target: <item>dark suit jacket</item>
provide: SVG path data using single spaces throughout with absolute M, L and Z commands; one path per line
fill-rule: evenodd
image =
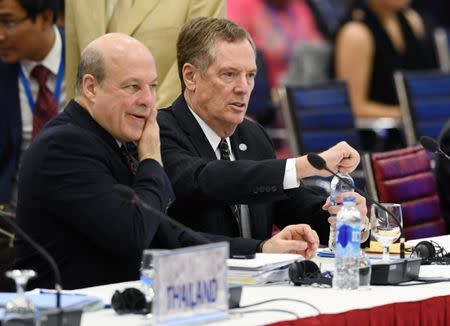
M 196 239 L 167 221 L 118 196 L 112 188 L 117 183 L 131 186 L 140 198 L 148 204 L 161 211 L 165 210 L 174 197 L 170 182 L 160 165 L 154 160 L 144 160 L 139 164 L 136 176 L 132 175 L 115 139 L 99 126 L 83 108 L 72 100 L 63 112 L 47 124 L 25 153 L 19 175 L 19 189 L 17 213 L 17 222 L 30 236 L 47 249 L 56 261 L 61 271 L 63 286 L 70 289 L 138 279 L 142 249 L 150 247 L 159 248 L 174 248 L 201 243 Z M 30 283 L 31 287 L 53 287 L 53 276 L 46 262 L 32 249 L 22 241 L 18 241 L 16 268 L 30 268 L 37 271 L 39 277 Z M 260 241 L 209 236 L 213 241 L 230 240 L 230 252 L 235 253 L 255 252 Z
M 188 108 L 183 96 L 180 96 L 169 109 L 160 110 L 158 114 L 161 136 L 161 148 L 164 167 L 172 183 L 177 199 L 170 209 L 170 214 L 195 230 L 230 236 L 238 236 L 238 226 L 230 208 L 229 204 L 249 204 L 252 236 L 257 239 L 264 239 L 270 236 L 273 223 L 280 227 L 295 223 L 307 223 L 316 228 L 324 244 L 328 239 L 329 226 L 327 221 L 328 213 L 321 209 L 325 199 L 301 187 L 297 189 L 284 191 L 283 182 L 286 160 L 276 160 L 273 145 L 267 134 L 260 125 L 245 119 L 237 128 L 231 138 L 232 149 L 237 161 L 218 161 L 211 146 L 196 120 Z M 246 150 L 242 150 L 240 144 L 246 144 Z
M 20 157 L 22 137 L 22 122 L 19 95 L 18 75 L 20 66 L 18 63 L 12 64 L 7 64 L 0 61 L 0 109 L 1 113 L 0 126 L 0 203 L 6 203 L 10 201 L 12 194 L 12 188 L 16 175 Z M 62 40 L 63 50 L 65 41 L 63 29 L 59 29 Z
M 442 155 L 437 155 L 436 166 L 436 172 L 438 187 L 439 192 L 441 201 L 441 206 L 443 210 L 444 217 L 446 221 L 447 225 L 447 229 L 450 234 L 450 182 L 449 184 L 450 176 L 450 161 Z M 448 155 L 450 155 L 450 118 L 444 127 L 441 132 L 439 139 L 439 143 L 442 150 Z

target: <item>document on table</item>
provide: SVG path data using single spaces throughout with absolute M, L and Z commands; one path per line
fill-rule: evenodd
M 227 259 L 227 265 L 229 269 L 245 270 L 262 271 L 272 270 L 291 263 L 295 261 L 300 259 L 304 259 L 301 255 L 291 254 L 277 254 L 257 253 L 254 259 Z
M 271 254 L 257 253 L 254 259 L 227 259 L 228 271 L 227 282 L 231 284 L 250 285 L 259 285 L 269 283 L 289 281 L 288 271 L 289 265 L 296 260 L 303 259 L 303 256 L 292 254 Z

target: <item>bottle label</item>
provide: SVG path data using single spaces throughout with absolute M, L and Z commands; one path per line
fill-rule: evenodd
M 359 254 L 360 246 L 360 232 L 357 228 L 353 228 L 350 224 L 342 224 L 337 227 L 336 234 L 336 253 L 343 255 Z

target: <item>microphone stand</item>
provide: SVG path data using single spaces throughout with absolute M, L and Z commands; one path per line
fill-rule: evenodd
M 61 292 L 62 288 L 61 275 L 58 267 L 55 261 L 51 255 L 40 245 L 36 242 L 24 231 L 14 222 L 13 222 L 11 218 L 14 218 L 14 214 L 8 213 L 0 212 L 0 216 L 3 220 L 7 224 L 26 242 L 33 248 L 47 261 L 51 268 L 54 274 L 55 282 L 56 304 L 56 308 L 61 312 Z
M 165 214 L 164 214 L 153 207 L 149 205 L 139 198 L 133 189 L 125 185 L 121 184 L 114 184 L 114 190 L 123 198 L 142 207 L 148 211 L 162 219 L 167 221 L 173 225 L 181 229 L 201 244 L 209 244 L 213 242 L 207 238 L 200 233 L 196 232 L 182 224 Z

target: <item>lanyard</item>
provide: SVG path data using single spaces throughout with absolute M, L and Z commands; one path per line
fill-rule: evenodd
M 63 80 L 65 62 L 64 61 L 64 53 L 65 52 L 61 51 L 61 57 L 60 64 L 58 70 L 56 83 L 54 93 L 54 97 L 57 104 L 58 106 L 60 97 L 62 80 Z M 26 94 L 29 105 L 32 112 L 34 112 L 35 107 L 35 103 L 28 80 L 25 76 L 22 66 L 20 66 L 19 73 L 19 77 Z

